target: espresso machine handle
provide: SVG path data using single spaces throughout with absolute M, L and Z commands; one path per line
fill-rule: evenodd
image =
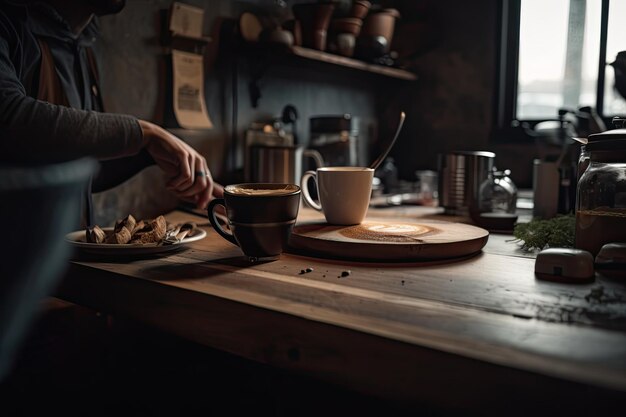
M 321 168 L 325 166 L 325 164 L 324 160 L 322 156 L 318 151 L 310 149 L 306 149 L 303 153 L 304 158 L 305 157 L 309 157 L 313 159 L 317 168 Z

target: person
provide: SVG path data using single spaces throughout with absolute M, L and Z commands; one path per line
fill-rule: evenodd
M 36 1 L 0 0 L 0 168 L 28 167 L 32 173 L 41 167 L 52 167 L 85 157 L 93 157 L 99 162 L 99 170 L 90 180 L 85 195 L 83 222 L 85 226 L 92 225 L 91 192 L 103 191 L 121 183 L 149 165 L 157 164 L 167 177 L 167 186 L 180 199 L 192 201 L 200 208 L 205 208 L 213 197 L 223 195 L 223 188 L 213 181 L 206 159 L 184 142 L 156 124 L 128 115 L 105 113 L 100 89 L 98 70 L 92 47 L 98 35 L 97 16 L 120 12 L 125 4 L 125 0 L 56 0 Z M 62 267 L 53 268 L 44 256 L 50 256 L 58 266 L 64 263 L 56 244 L 64 236 L 60 235 L 44 250 L 34 253 L 32 244 L 19 245 L 12 260 L 4 258 L 0 284 L 0 300 L 12 300 L 0 304 L 0 341 L 9 343 L 0 343 L 0 382 L 8 375 L 13 356 L 24 341 L 27 328 L 32 325 L 42 297 L 46 297 L 61 277 Z M 77 307 L 64 304 L 59 307 L 46 308 L 40 320 L 45 324 L 30 335 L 36 340 L 29 342 L 34 346 L 49 333 L 54 335 L 53 339 L 63 343 L 56 333 L 56 328 L 67 328 L 64 314 L 59 315 L 54 312 Z M 10 201 L 3 201 L 4 213 L 19 212 L 21 217 L 36 216 L 40 218 L 54 212 L 55 207 L 38 206 L 31 201 L 45 201 L 36 197 L 23 200 L 24 194 L 13 193 Z M 76 316 L 87 322 L 97 315 L 89 311 Z M 7 216 L 3 219 L 23 228 L 25 224 Z M 4 338 L 4 329 L 9 329 L 9 338 Z M 12 241 L 15 229 L 8 229 Z M 35 229 L 31 234 L 43 238 Z M 34 258 L 36 268 L 30 266 Z M 30 357 L 23 361 L 29 364 Z
M 100 169 L 91 182 L 91 192 L 103 191 L 121 183 L 147 166 L 156 163 L 167 176 L 167 188 L 181 199 L 194 202 L 200 208 L 204 208 L 213 197 L 222 195 L 224 189 L 213 181 L 206 159 L 189 145 L 156 124 L 127 115 L 105 113 L 99 86 L 98 71 L 92 47 L 98 35 L 97 16 L 117 13 L 125 7 L 125 0 L 60 0 L 32 1 L 0 0 L 0 164 L 41 163 L 91 156 L 100 160 Z M 90 191 L 87 200 L 87 223 L 91 222 Z

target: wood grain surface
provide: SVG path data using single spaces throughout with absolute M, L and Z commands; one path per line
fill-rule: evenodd
M 446 403 L 461 407 L 475 405 L 477 396 L 487 396 L 504 407 L 511 395 L 543 397 L 547 393 L 533 388 L 540 381 L 552 396 L 559 388 L 564 401 L 574 393 L 622 398 L 626 389 L 626 285 L 600 276 L 591 284 L 571 285 L 537 281 L 534 275 L 534 259 L 518 252 L 520 248 L 503 237 L 487 244 L 480 255 L 452 260 L 393 263 L 356 262 L 283 254 L 279 261 L 256 264 L 247 263 L 240 250 L 207 228 L 208 238 L 190 245 L 188 250 L 166 257 L 128 260 L 124 262 L 98 259 L 74 261 L 58 295 L 62 298 L 108 312 L 129 316 L 195 341 L 265 363 L 302 372 L 364 392 L 404 401 L 444 402 L 447 390 L 455 387 L 455 396 Z M 167 218 L 171 221 L 190 220 L 190 214 L 175 212 Z
M 484 247 L 490 234 L 484 229 L 465 224 L 431 220 L 395 219 L 370 217 L 360 225 L 350 226 L 334 226 L 318 220 L 300 222 L 295 226 L 289 242 L 290 249 L 297 253 L 313 254 L 324 257 L 347 259 L 358 261 L 368 260 L 375 261 L 411 261 L 455 258 L 475 254 Z

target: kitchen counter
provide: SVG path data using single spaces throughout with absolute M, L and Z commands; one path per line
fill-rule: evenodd
M 203 225 L 209 236 L 186 249 L 161 258 L 121 260 L 74 260 L 57 297 L 105 312 L 129 317 L 194 341 L 253 360 L 306 375 L 407 406 L 420 403 L 452 410 L 485 410 L 486 400 L 493 410 L 510 410 L 512 400 L 519 414 L 540 403 L 558 404 L 575 413 L 610 411 L 626 397 L 626 284 L 600 276 L 591 284 L 571 285 L 540 281 L 534 277 L 534 254 L 522 251 L 509 235 L 492 234 L 486 247 L 474 257 L 445 261 L 388 264 L 331 260 L 285 254 L 277 261 L 249 265 L 238 248 L 215 234 L 204 218 L 179 211 L 168 214 L 168 221 L 191 220 Z M 432 208 L 401 208 L 369 211 L 373 216 L 443 218 Z M 298 219 L 313 218 L 319 214 L 304 209 Z M 310 267 L 313 272 L 300 273 Z

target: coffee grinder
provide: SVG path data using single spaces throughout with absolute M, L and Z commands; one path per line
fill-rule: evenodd
M 310 118 L 310 139 L 309 148 L 318 151 L 322 156 L 327 166 L 358 166 L 357 146 L 358 140 L 358 118 L 348 114 L 339 115 L 317 116 Z

